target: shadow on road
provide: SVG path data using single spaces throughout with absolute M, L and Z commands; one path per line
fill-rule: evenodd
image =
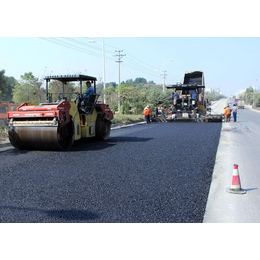
M 34 208 L 12 207 L 14 206 L 0 206 L 0 210 L 6 210 L 25 211 L 38 212 L 46 214 L 48 218 L 47 220 L 50 218 L 54 218 L 56 223 L 60 221 L 58 220 L 69 221 L 85 221 L 97 219 L 100 217 L 95 213 L 85 210 L 78 210 L 74 209 L 64 210 L 63 209 L 59 210 L 45 210 Z M 15 222 L 19 222 L 19 221 L 15 221 Z M 32 221 L 35 222 L 35 220 Z M 25 222 L 23 221 L 21 221 L 21 222 Z M 3 222 L 5 221 L 0 221 Z
M 257 190 L 259 188 L 255 188 L 245 189 L 243 187 L 243 190 L 248 191 Z
M 84 221 L 89 220 L 93 220 L 99 218 L 98 215 L 89 211 L 83 210 L 48 210 L 50 211 L 45 211 L 49 217 L 53 217 L 57 219 L 72 220 L 79 220 Z
M 151 140 L 154 138 L 146 138 L 130 137 L 126 137 L 122 136 L 124 137 L 112 137 L 105 141 L 103 140 L 96 140 L 95 138 L 91 139 L 82 139 L 74 142 L 74 144 L 70 152 L 81 151 L 87 151 L 102 150 L 113 146 L 119 143 L 123 143 L 128 142 L 126 143 L 137 142 L 146 142 Z

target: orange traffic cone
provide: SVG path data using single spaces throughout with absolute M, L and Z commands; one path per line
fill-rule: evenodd
M 230 188 L 226 188 L 228 189 L 226 191 L 230 193 L 239 194 L 245 194 L 246 192 L 245 190 L 241 189 L 240 180 L 238 170 L 238 165 L 236 164 L 234 164 L 233 172 L 232 183 Z

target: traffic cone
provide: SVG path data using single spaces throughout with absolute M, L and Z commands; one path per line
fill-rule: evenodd
M 228 189 L 226 191 L 230 193 L 237 194 L 245 194 L 246 192 L 245 190 L 241 189 L 239 174 L 238 169 L 238 165 L 236 164 L 234 164 L 233 172 L 232 183 L 230 188 L 226 188 Z

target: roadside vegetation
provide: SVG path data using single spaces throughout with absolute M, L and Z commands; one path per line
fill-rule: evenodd
M 246 88 L 245 92 L 242 93 L 237 97 L 244 101 L 246 105 L 251 105 L 254 107 L 252 108 L 260 109 L 260 93 L 255 91 L 254 91 L 253 87 L 249 86 L 250 87 Z
M 114 115 L 114 119 L 112 120 L 112 124 L 128 124 L 144 121 L 144 117 L 143 114 L 137 115 L 132 115 L 128 114 L 124 115 L 121 113 L 115 113 Z
M 206 93 L 205 96 L 209 103 L 212 101 L 216 101 L 222 99 L 223 98 L 227 98 L 223 95 L 218 94 Z
M 162 85 L 155 84 L 153 81 L 148 81 L 144 78 L 136 78 L 135 80 L 131 79 L 121 82 L 120 86 L 113 82 L 106 83 L 106 89 L 103 90 L 103 82 L 97 82 L 97 93 L 100 94 L 99 101 L 104 103 L 104 98 L 106 98 L 106 102 L 114 113 L 118 112 L 124 115 L 138 115 L 142 114 L 144 108 L 149 104 L 151 111 L 155 111 L 155 108 L 159 106 L 168 107 L 171 105 L 172 94 L 171 90 L 162 91 Z M 5 76 L 5 70 L 0 70 L 0 100 L 7 101 L 17 104 L 21 104 L 25 102 L 41 103 L 46 101 L 45 87 L 44 80 L 35 77 L 32 72 L 28 72 L 21 75 L 20 79 L 15 79 L 12 77 Z M 62 83 L 58 81 L 52 81 L 49 85 L 49 92 L 52 93 L 62 92 Z M 64 88 L 64 92 L 79 92 L 79 85 L 75 83 L 67 83 Z M 68 100 L 75 100 L 75 96 L 67 96 Z M 125 120 L 130 120 L 135 116 L 123 118 Z M 83 92 L 86 92 L 86 87 L 83 83 Z M 59 97 L 54 95 L 53 99 L 59 99 Z
M 8 128 L 5 126 L 1 126 L 0 129 L 0 143 L 8 140 Z

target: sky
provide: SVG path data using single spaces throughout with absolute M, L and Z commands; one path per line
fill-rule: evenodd
M 159 84 L 163 83 L 162 71 L 166 71 L 165 84 L 172 84 L 181 82 L 186 71 L 203 70 L 204 74 L 206 87 L 221 90 L 223 94 L 229 96 L 235 94 L 241 89 L 251 86 L 260 88 L 260 37 L 254 37 L 90 37 L 0 37 L 0 69 L 5 69 L 5 76 L 12 76 L 18 80 L 26 72 L 32 72 L 35 77 L 42 78 L 48 75 L 83 74 L 95 76 L 99 81 L 103 81 L 103 64 L 102 41 L 104 41 L 105 59 L 105 82 L 119 82 L 119 71 L 118 56 L 120 50 L 122 55 L 120 66 L 120 82 L 141 77 Z M 88 42 L 92 40 L 97 42 Z

